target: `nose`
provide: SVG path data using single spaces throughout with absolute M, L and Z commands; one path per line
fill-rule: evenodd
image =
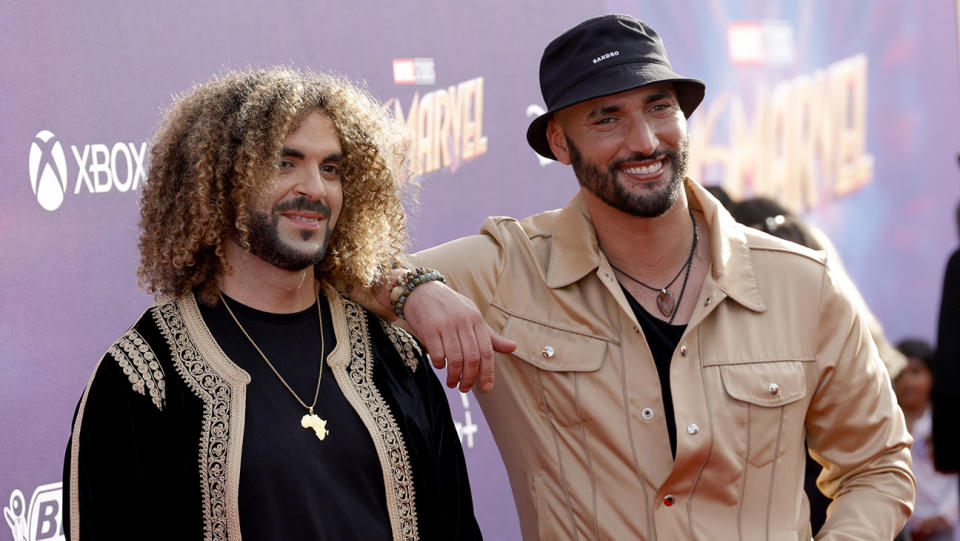
M 295 193 L 299 196 L 303 196 L 313 200 L 322 200 L 326 198 L 328 188 L 325 180 L 319 170 L 319 168 L 314 167 L 312 168 L 304 168 L 303 173 L 299 181 L 294 188 Z
M 659 146 L 659 140 L 653 126 L 644 119 L 635 119 L 630 128 L 627 140 L 627 149 L 632 153 L 638 153 L 646 155 L 653 154 Z

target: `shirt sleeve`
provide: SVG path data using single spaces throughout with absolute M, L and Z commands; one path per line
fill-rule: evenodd
M 837 287 L 829 271 L 825 271 L 821 291 L 817 358 L 819 382 L 807 414 L 806 425 L 811 456 L 824 466 L 817 483 L 822 492 L 834 500 L 827 509 L 828 517 L 816 539 L 841 540 L 892 539 L 904 526 L 912 510 L 915 487 L 909 451 L 911 440 L 891 386 L 889 378 L 867 328 L 844 292 Z
M 423 359 L 422 364 L 422 375 L 426 377 L 427 401 L 430 406 L 431 426 L 435 448 L 434 452 L 439 468 L 438 482 L 440 501 L 444 503 L 443 519 L 445 523 L 443 530 L 443 538 L 458 541 L 481 541 L 482 537 L 475 515 L 470 485 L 462 446 L 450 410 L 449 404 L 440 382 L 431 372 L 429 364 Z
M 835 246 L 828 236 L 823 231 L 816 227 L 811 227 L 810 231 L 826 253 L 834 281 L 836 286 L 844 290 L 865 323 L 878 349 L 880 357 L 892 379 L 896 378 L 906 365 L 906 359 L 886 338 L 882 326 L 870 309 L 856 285 L 850 277 L 840 258 Z
M 144 387 L 140 393 L 135 368 L 128 366 L 126 373 L 122 363 L 108 352 L 99 364 L 78 405 L 65 457 L 63 485 L 65 492 L 63 513 L 65 534 L 68 541 L 133 537 L 144 539 L 171 539 L 177 536 L 166 529 L 164 525 L 182 520 L 163 520 L 164 510 L 171 511 L 177 504 L 167 500 L 165 486 L 168 480 L 159 451 L 164 448 L 161 430 L 163 414 Z
M 485 315 L 494 296 L 505 265 L 504 237 L 499 225 L 503 221 L 513 219 L 491 217 L 484 222 L 480 234 L 462 238 L 419 252 L 409 257 L 415 265 L 439 269 L 444 275 L 449 286 L 469 298 L 476 304 L 481 313 Z

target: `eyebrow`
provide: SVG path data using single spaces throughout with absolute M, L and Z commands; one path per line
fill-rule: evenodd
M 588 120 L 596 117 L 618 112 L 623 108 L 619 105 L 609 105 L 602 107 L 596 108 L 590 111 L 587 116 Z
M 645 99 L 645 103 L 647 104 L 664 99 L 672 98 L 674 95 L 667 91 L 662 91 L 656 93 L 649 96 Z
M 300 159 L 305 159 L 305 154 L 298 150 L 291 148 L 287 147 L 283 147 L 281 152 L 281 156 L 286 157 L 292 157 Z
M 618 112 L 622 110 L 622 105 L 614 104 L 592 109 L 587 115 L 587 119 L 591 119 L 596 117 Z M 648 104 L 664 99 L 668 99 L 673 97 L 674 95 L 667 91 L 662 91 L 650 95 L 645 98 L 643 103 Z
M 306 157 L 304 153 L 296 149 L 288 147 L 283 147 L 281 151 L 281 157 L 293 157 L 299 159 L 305 159 Z M 333 153 L 324 157 L 323 162 L 328 162 L 330 161 L 339 162 L 343 160 L 343 153 Z

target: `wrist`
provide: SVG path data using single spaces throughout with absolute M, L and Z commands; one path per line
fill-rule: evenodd
M 424 284 L 434 281 L 445 283 L 445 278 L 438 270 L 421 267 L 412 270 L 408 270 L 401 275 L 390 289 L 389 294 L 389 300 L 391 309 L 396 316 L 402 319 L 407 300 L 412 292 L 418 287 Z
M 375 293 L 375 298 L 377 303 L 381 308 L 390 313 L 393 318 L 394 316 L 391 298 L 391 292 L 398 282 L 409 269 L 403 267 L 399 267 L 385 272 L 380 283 L 376 288 Z

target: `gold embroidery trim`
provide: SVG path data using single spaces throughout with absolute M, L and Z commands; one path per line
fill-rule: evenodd
M 90 388 L 100 367 L 101 359 L 94 369 L 83 392 L 74 423 L 71 437 L 70 456 L 70 473 L 69 486 L 64 489 L 69 492 L 70 512 L 70 524 L 71 528 L 70 541 L 80 541 L 80 534 L 79 471 L 80 432 Z
M 172 301 L 155 306 L 152 310 L 153 317 L 170 348 L 176 371 L 194 394 L 202 400 L 203 406 L 198 459 L 204 515 L 204 540 L 209 541 L 219 541 L 228 539 L 226 493 L 228 468 L 226 462 L 230 431 L 232 388 L 203 358 L 190 336 L 178 303 Z
M 416 371 L 419 361 L 419 356 L 423 354 L 421 349 L 413 337 L 406 331 L 381 319 L 379 320 L 386 334 L 393 345 L 412 372 Z
M 387 404 L 374 384 L 372 356 L 367 316 L 359 305 L 340 297 L 339 302 L 346 315 L 346 321 L 349 334 L 350 356 L 346 366 L 335 366 L 335 374 L 339 376 L 344 368 L 351 387 L 342 389 L 370 432 L 379 456 L 384 478 L 388 511 L 391 519 L 394 541 L 417 541 L 419 537 L 415 504 L 413 475 L 409 457 L 401 432 Z M 336 301 L 332 295 L 327 295 L 331 300 L 331 308 Z
M 130 329 L 114 344 L 109 348 L 108 352 L 118 364 L 136 392 L 144 396 L 149 392 L 152 403 L 162 412 L 165 406 L 165 389 L 166 385 L 164 372 L 152 349 L 135 329 Z

